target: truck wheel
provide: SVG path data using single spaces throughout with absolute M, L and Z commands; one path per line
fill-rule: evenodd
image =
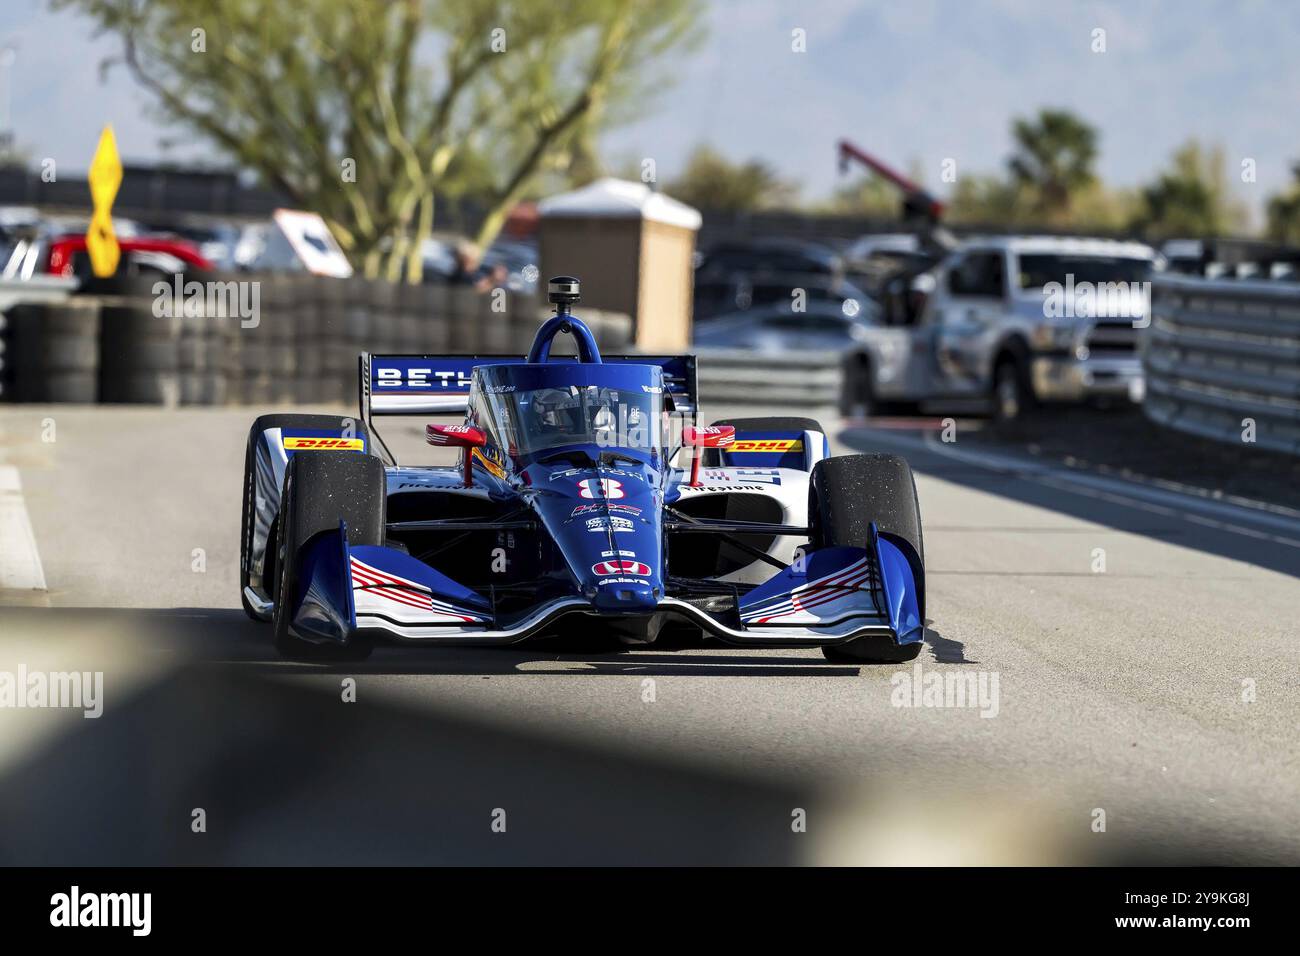
M 245 591 L 251 579 L 255 505 L 257 490 L 257 444 L 265 430 L 274 428 L 342 430 L 350 426 L 357 436 L 369 441 L 365 426 L 360 420 L 331 415 L 309 414 L 270 414 L 259 416 L 252 425 L 247 439 L 243 478 L 243 491 L 241 515 L 240 578 L 239 584 L 241 605 L 248 616 L 255 621 L 263 620 L 248 601 Z M 273 598 L 276 553 L 268 553 L 266 557 L 265 589 Z M 274 529 L 270 529 L 269 544 L 274 542 Z
M 896 455 L 863 454 L 830 458 L 815 464 L 809 486 L 809 526 L 811 547 L 850 546 L 860 548 L 867 546 L 872 520 L 881 532 L 888 532 L 906 542 L 918 591 L 918 605 L 923 622 L 925 617 L 924 550 L 918 499 L 909 463 Z M 899 646 L 890 637 L 862 637 L 845 644 L 822 647 L 823 655 L 832 662 L 899 663 L 915 660 L 922 646 L 921 641 Z
M 1035 397 L 1024 364 L 1011 355 L 1005 355 L 998 360 L 994 370 L 992 389 L 992 401 L 994 420 L 1001 423 L 1010 423 L 1024 418 L 1035 406 Z
M 865 351 L 847 353 L 843 362 L 839 406 L 840 413 L 844 418 L 864 417 L 870 417 L 873 402 L 872 397 L 870 361 Z
M 279 515 L 279 580 L 276 592 L 274 622 L 275 646 L 285 658 L 304 660 L 359 660 L 370 656 L 371 642 L 356 637 L 346 645 L 318 644 L 298 638 L 290 632 L 290 603 L 298 582 L 299 567 L 304 546 L 321 533 L 337 529 L 340 519 L 346 522 L 350 545 L 383 545 L 385 536 L 386 484 L 383 464 L 377 457 L 350 452 L 323 451 L 295 454 L 286 471 Z

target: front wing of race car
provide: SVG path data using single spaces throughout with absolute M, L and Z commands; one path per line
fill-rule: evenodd
M 397 641 L 460 644 L 506 644 L 520 642 L 551 627 L 568 614 L 610 615 L 579 594 L 550 599 L 519 613 L 498 614 L 489 599 L 396 548 L 349 545 L 345 522 L 337 530 L 320 535 L 306 546 L 291 609 L 290 628 L 303 639 L 319 643 L 349 644 L 360 631 L 379 633 Z M 904 543 L 877 531 L 874 523 L 864 548 L 835 547 L 809 551 L 756 587 L 742 590 L 741 586 L 716 583 L 717 594 L 709 601 L 693 600 L 690 592 L 667 593 L 653 612 L 687 618 L 724 643 L 745 646 L 793 647 L 838 644 L 866 636 L 888 636 L 900 646 L 921 640 L 923 634 L 918 587 Z

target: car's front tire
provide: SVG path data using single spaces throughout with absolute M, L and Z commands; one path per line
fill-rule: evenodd
M 341 520 L 345 521 L 350 546 L 384 545 L 386 489 L 383 464 L 378 458 L 353 452 L 316 451 L 295 453 L 286 471 L 278 522 L 279 574 L 274 613 L 274 637 L 277 650 L 288 659 L 321 661 L 365 659 L 373 649 L 370 641 L 356 636 L 345 645 L 315 643 L 301 639 L 291 631 L 292 604 L 296 593 L 303 549 L 319 534 L 337 529 Z
M 873 520 L 879 529 L 905 541 L 918 592 L 918 605 L 923 622 L 925 611 L 924 548 L 918 500 L 911 468 L 903 458 L 889 455 L 852 455 L 825 459 L 814 466 L 809 485 L 809 516 L 810 544 L 813 549 L 836 546 L 867 547 Z M 915 660 L 922 647 L 921 641 L 898 646 L 890 637 L 863 637 L 844 644 L 822 647 L 824 656 L 831 661 L 861 663 L 900 663 Z
M 241 515 L 240 562 L 240 600 L 245 613 L 252 619 L 260 622 L 264 619 L 249 601 L 245 589 L 250 585 L 253 559 L 252 553 L 256 503 L 257 462 L 258 444 L 267 429 L 306 429 L 344 432 L 348 429 L 368 444 L 368 436 L 364 423 L 354 419 L 333 415 L 311 414 L 268 414 L 260 416 L 253 422 L 247 438 L 243 475 L 243 490 Z M 267 547 L 268 551 L 264 564 L 263 586 L 269 597 L 274 595 L 275 553 L 271 550 L 275 544 L 275 532 L 273 527 L 268 535 Z

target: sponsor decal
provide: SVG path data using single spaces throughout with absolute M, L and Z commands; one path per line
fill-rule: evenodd
M 641 507 L 625 504 L 612 503 L 607 505 L 603 504 L 580 505 L 574 508 L 570 517 L 576 517 L 592 513 L 603 513 L 607 510 L 612 513 L 632 515 L 641 515 Z
M 642 473 L 618 469 L 602 468 L 601 473 L 605 475 L 615 475 L 621 478 L 627 478 L 645 481 L 645 477 Z M 566 478 L 585 473 L 590 469 L 582 468 L 573 468 L 550 473 L 547 479 L 552 481 Z
M 604 558 L 613 558 L 618 557 L 635 558 L 636 556 L 635 551 L 625 550 L 606 550 L 601 552 L 601 556 Z
M 615 532 L 631 532 L 635 530 L 634 523 L 629 519 L 615 516 L 607 518 L 602 516 L 588 519 L 586 523 L 588 532 L 606 532 L 611 530 Z
M 636 584 L 644 586 L 649 585 L 649 580 L 629 577 L 614 577 L 600 579 L 595 583 L 599 586 L 605 586 L 615 584 Z
M 362 438 L 323 437 L 283 436 L 283 447 L 287 450 L 295 451 L 314 450 L 332 450 L 363 451 L 365 446 Z
M 746 491 L 765 491 L 764 485 L 758 484 L 710 484 L 699 486 L 683 485 L 679 486 L 680 494 L 692 493 L 697 494 L 704 493 Z
M 776 485 L 781 484 L 780 472 L 775 469 L 739 469 L 713 470 L 705 469 L 704 474 L 704 480 L 708 482 L 716 482 L 727 483 L 731 482 L 760 483 Z
M 797 451 L 803 451 L 802 439 L 746 439 L 735 441 L 727 450 L 731 452 L 750 452 L 775 453 Z
M 615 479 L 600 478 L 598 479 L 584 479 L 578 483 L 580 497 L 586 499 L 595 499 L 602 498 L 612 500 L 625 497 L 621 482 Z
M 648 385 L 642 384 L 641 389 L 645 392 L 651 394 L 661 394 L 663 390 L 662 386 Z
M 472 381 L 465 371 L 442 371 L 431 368 L 405 368 L 376 366 L 372 382 L 374 389 L 399 389 L 433 391 L 453 390 L 458 391 L 468 390 Z
M 644 577 L 652 574 L 649 566 L 641 562 L 629 560 L 609 560 L 596 563 L 592 568 L 593 573 L 600 576 L 610 576 L 623 574 Z

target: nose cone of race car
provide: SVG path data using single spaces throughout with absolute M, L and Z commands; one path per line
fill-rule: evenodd
M 564 463 L 528 466 L 530 485 L 536 492 L 531 503 L 562 554 L 577 585 L 577 592 L 591 601 L 593 608 L 613 614 L 636 614 L 652 612 L 663 594 L 662 571 L 661 501 L 656 470 L 648 466 L 622 462 L 615 467 L 581 467 Z

